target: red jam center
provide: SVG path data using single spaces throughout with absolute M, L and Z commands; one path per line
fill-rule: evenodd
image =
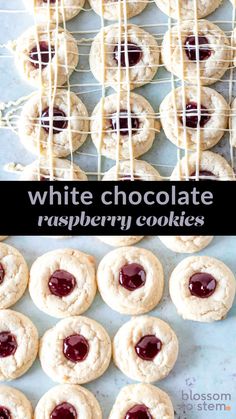
M 216 177 L 212 172 L 203 170 L 204 171 L 199 171 L 199 180 L 205 180 L 204 177 L 212 177 L 216 178 Z M 194 172 L 189 176 L 193 177 L 196 176 L 196 172 Z M 200 177 L 202 176 L 203 177 L 202 179 Z M 213 180 L 212 178 L 211 180 Z
M 142 50 L 138 45 L 132 43 L 128 44 L 126 49 L 125 44 L 124 42 L 120 44 L 120 63 L 121 67 L 126 67 L 126 51 L 127 49 L 128 57 L 128 66 L 130 67 L 134 66 L 139 63 L 143 55 Z M 114 58 L 117 64 L 119 64 L 119 46 L 117 45 L 116 45 L 113 52 Z
M 186 105 L 185 119 L 186 121 L 186 126 L 190 128 L 197 128 L 199 120 L 198 113 L 198 107 L 197 103 L 193 102 L 191 102 Z M 210 119 L 211 117 L 207 109 L 207 108 L 202 105 L 201 104 L 200 115 L 200 127 L 203 128 Z M 182 124 L 184 124 L 184 120 L 182 116 L 181 119 Z
M 12 417 L 10 412 L 6 407 L 2 406 L 0 406 L 0 419 L 11 419 Z
M 63 352 L 66 358 L 71 361 L 75 363 L 84 361 L 87 357 L 89 352 L 89 344 L 87 340 L 81 335 L 77 334 L 67 337 L 63 342 Z
M 74 276 L 68 272 L 64 270 L 56 270 L 51 276 L 49 280 L 48 284 L 50 291 L 52 294 L 61 298 L 69 295 L 74 289 L 76 285 L 76 280 Z
M 212 53 L 212 51 L 209 47 L 209 42 L 207 38 L 203 36 L 198 36 L 199 61 L 203 61 L 209 59 Z M 196 37 L 193 35 L 186 37 L 185 44 L 185 51 L 187 56 L 189 60 L 194 61 L 198 60 L 197 59 L 196 48 Z
M 63 130 L 67 128 L 68 124 L 65 113 L 61 110 L 58 108 L 54 107 L 53 110 L 53 120 L 52 124 L 53 130 L 53 134 L 56 134 Z M 48 106 L 47 108 L 43 110 L 41 117 L 41 124 L 45 131 L 49 132 L 50 127 L 50 123 L 49 119 L 50 111 Z
M 197 273 L 193 275 L 192 275 L 189 281 L 189 287 L 190 293 L 194 296 L 201 298 L 207 298 L 211 296 L 214 292 L 216 288 L 217 284 L 216 280 L 211 274 L 205 273 Z
M 4 331 L 0 333 L 0 358 L 4 358 L 9 356 L 14 355 L 17 349 L 17 343 L 16 339 L 14 335 L 7 331 Z
M 39 43 L 39 48 L 36 46 L 30 51 L 29 56 L 32 64 L 37 70 L 40 66 L 43 70 L 53 58 L 55 54 L 55 50 L 51 45 L 51 51 L 49 51 L 49 47 L 47 43 L 48 42 L 42 41 L 40 42 Z
M 65 402 L 55 407 L 50 416 L 50 419 L 77 419 L 77 414 L 76 410 L 73 405 L 70 404 L 66 402 Z
M 130 118 L 129 118 L 128 117 L 128 111 L 126 110 L 120 110 L 119 119 L 119 126 L 117 126 L 117 114 L 113 114 L 110 120 L 112 131 L 113 129 L 116 133 L 117 132 L 119 127 L 120 135 L 124 136 L 129 134 L 129 120 L 130 119 L 131 133 L 134 134 L 138 130 L 139 126 L 139 119 L 135 117 L 136 116 L 132 113 L 130 114 Z
M 149 409 L 144 405 L 136 405 L 130 409 L 126 414 L 124 419 L 153 419 L 151 414 L 149 413 Z
M 122 286 L 130 291 L 134 291 L 139 288 L 145 285 L 146 279 L 146 273 L 143 267 L 140 265 L 136 263 L 129 263 L 131 264 L 124 265 L 121 269 L 119 273 L 119 282 L 121 286 Z
M 161 350 L 162 348 L 162 343 L 160 339 L 159 339 L 154 335 L 145 335 L 147 336 L 143 336 L 135 346 L 135 350 L 138 356 L 142 359 L 148 361 L 153 361 L 153 360 Z
M 1 285 L 3 281 L 5 276 L 5 271 L 1 263 L 0 264 L 0 283 Z

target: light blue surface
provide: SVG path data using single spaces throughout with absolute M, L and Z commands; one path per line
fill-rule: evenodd
M 173 400 L 177 419 L 235 419 L 236 413 L 236 304 L 231 310 L 226 320 L 210 324 L 205 324 L 182 320 L 177 314 L 168 294 L 168 279 L 172 270 L 185 256 L 176 254 L 165 248 L 157 237 L 150 237 L 145 239 L 137 246 L 149 249 L 159 258 L 163 265 L 165 274 L 165 292 L 161 302 L 155 310 L 150 313 L 170 323 L 179 338 L 180 352 L 178 360 L 174 369 L 166 379 L 156 383 L 161 388 L 167 391 Z M 93 237 L 76 237 L 59 240 L 45 237 L 9 237 L 6 242 L 17 247 L 26 258 L 29 265 L 41 254 L 52 249 L 67 247 L 77 248 L 82 251 L 93 254 L 98 262 L 111 248 Z M 112 365 L 102 377 L 86 386 L 95 394 L 101 404 L 104 414 L 104 419 L 108 419 L 108 414 L 119 391 L 124 385 L 132 382 Z M 195 410 L 185 413 L 181 406 L 182 391 L 189 393 L 190 389 L 195 393 L 210 393 L 214 394 L 231 393 L 232 400 L 225 403 L 231 406 L 232 411 L 208 411 L 202 412 Z M 32 400 L 33 404 L 54 384 L 41 370 L 39 362 L 36 362 L 26 375 L 10 384 L 22 390 Z M 84 314 L 102 323 L 112 337 L 121 325 L 128 320 L 129 316 L 120 315 L 112 310 L 97 296 L 92 307 Z M 216 237 L 206 250 L 199 253 L 219 258 L 225 263 L 236 273 L 236 236 L 232 237 Z M 55 324 L 57 320 L 44 314 L 35 307 L 27 293 L 17 305 L 13 308 L 29 316 L 36 325 L 41 335 L 49 328 Z
M 15 39 L 28 27 L 33 24 L 33 19 L 25 10 L 21 0 L 0 0 L 0 9 L 21 9 L 24 13 L 0 13 L 0 44 L 3 44 L 11 39 Z M 33 88 L 24 82 L 16 70 L 13 58 L 2 57 L 2 54 L 9 55 L 8 51 L 2 49 L 0 61 L 0 102 L 14 100 L 31 92 Z M 17 175 L 3 171 L 3 166 L 11 161 L 27 164 L 35 160 L 35 156 L 31 155 L 20 143 L 18 137 L 10 131 L 1 130 L 0 179 L 16 179 Z M 170 141 L 166 139 L 162 131 L 156 138 L 152 149 L 141 158 L 155 165 L 162 175 L 166 176 L 170 175 L 177 160 L 177 148 Z M 159 84 L 149 84 L 134 91 L 143 95 L 150 101 L 156 113 L 162 100 L 171 89 L 170 74 L 163 67 L 157 71 L 156 79 L 164 81 Z M 160 46 L 164 34 L 167 29 L 168 18 L 157 8 L 154 2 L 150 2 L 149 6 L 138 16 L 129 21 L 139 25 L 163 23 L 162 26 L 144 28 L 156 36 Z M 100 30 L 100 19 L 93 11 L 82 12 L 74 19 L 68 23 L 68 29 L 71 31 Z M 96 149 L 89 138 L 84 145 L 78 151 L 82 153 L 88 153 L 95 156 L 74 155 L 75 161 L 87 172 L 93 173 L 97 171 L 97 164 Z M 232 7 L 229 0 L 224 0 L 220 8 L 208 18 L 213 21 L 229 22 L 218 24 L 230 36 L 232 12 Z M 84 87 L 71 89 L 77 92 L 91 113 L 101 95 L 100 85 L 93 87 Z M 92 74 L 88 73 L 74 73 L 70 80 L 72 85 L 76 83 L 97 83 Z M 230 162 L 230 150 L 228 136 L 226 135 L 213 150 L 225 156 Z M 213 86 L 228 100 L 229 80 L 230 74 L 228 70 L 224 79 Z M 89 69 L 88 55 L 80 58 L 79 69 Z M 114 165 L 113 160 L 103 159 L 102 167 L 103 171 Z M 85 46 L 79 46 L 80 54 L 88 54 L 90 49 L 90 42 Z M 91 38 L 93 34 L 75 34 L 77 39 L 84 37 Z M 113 93 L 113 89 L 106 89 L 106 94 Z M 95 93 L 82 93 L 97 89 Z M 235 95 L 235 82 L 233 88 L 233 94 Z M 89 8 L 88 2 L 85 7 Z

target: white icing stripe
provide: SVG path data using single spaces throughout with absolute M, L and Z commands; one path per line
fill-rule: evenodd
M 186 118 L 186 98 L 185 83 L 184 79 L 185 71 L 184 62 L 185 64 L 184 56 L 182 38 L 182 34 L 180 26 L 181 17 L 179 0 L 177 0 L 177 14 L 178 18 L 177 23 L 177 29 L 179 42 L 180 52 L 181 63 L 182 81 L 181 79 L 182 85 L 182 109 L 183 113 L 182 117 L 183 125 L 183 134 L 185 146 L 185 152 L 186 160 L 185 158 L 186 163 L 185 164 L 186 180 L 190 179 L 189 178 L 188 167 L 188 154 L 187 139 Z M 178 161 L 179 163 L 180 156 L 179 154 L 178 157 Z
M 104 36 L 105 31 L 104 12 L 104 5 L 102 0 L 101 3 L 101 15 L 100 20 L 101 24 L 102 42 L 101 48 L 102 52 L 102 80 L 101 91 L 102 95 L 101 102 L 100 129 L 99 138 L 98 155 L 98 159 L 97 163 L 98 171 L 97 179 L 101 181 L 101 167 L 102 161 L 101 150 L 104 137 L 104 101 L 106 93 L 105 82 L 106 77 L 105 58 L 106 51 L 105 47 Z
M 200 155 L 201 139 L 201 129 L 200 125 L 201 119 L 201 91 L 200 70 L 200 60 L 199 41 L 198 37 L 199 33 L 198 20 L 197 14 L 198 16 L 197 7 L 197 0 L 194 0 L 194 30 L 196 50 L 197 78 L 197 116 L 198 120 L 197 125 L 197 134 L 196 155 L 196 168 L 195 172 L 196 180 L 199 180 Z M 191 172 L 190 174 L 188 173 L 191 177 Z
M 181 158 L 181 152 L 179 146 L 180 142 L 179 137 L 179 132 L 178 115 L 176 102 L 175 81 L 175 77 L 173 73 L 171 73 L 171 88 L 173 96 L 173 102 L 175 121 L 175 128 L 177 135 L 177 162 L 179 162 Z M 170 16 L 168 19 L 169 47 L 169 52 L 171 55 L 172 41 L 171 31 L 172 23 L 172 19 Z M 170 0 L 168 2 L 169 10 L 170 12 Z M 180 172 L 180 168 L 179 166 L 179 170 Z
M 66 62 L 67 82 L 68 89 L 67 90 L 67 121 L 68 125 L 67 126 L 69 132 L 69 136 L 70 150 L 71 150 L 70 155 L 70 162 L 71 160 L 70 169 L 70 176 L 73 181 L 74 176 L 73 157 L 73 146 L 72 139 L 71 118 L 71 87 L 68 74 L 69 74 L 69 67 L 67 57 L 67 51 L 68 53 L 66 38 L 65 40 L 65 49 L 66 53 L 65 56 Z M 62 21 L 64 30 L 66 31 L 66 20 L 65 15 L 64 0 L 61 0 L 61 12 L 63 20 Z
M 119 87 L 117 91 L 117 97 L 116 118 L 116 135 L 117 139 L 116 156 L 116 180 L 119 180 L 120 160 L 120 139 L 121 141 L 120 134 L 120 117 L 119 119 L 120 112 L 120 108 L 121 90 L 120 86 L 121 80 L 121 53 L 122 31 L 122 13 L 121 2 L 119 2 L 119 12 L 118 27 L 119 31 L 118 36 L 118 70 L 117 68 L 118 76 L 118 85 Z
M 38 57 L 40 57 L 40 61 L 41 61 L 40 47 L 39 42 L 39 36 L 37 22 L 36 4 L 36 0 L 34 0 L 34 4 L 33 15 L 34 21 L 35 35 L 36 45 Z M 39 158 L 38 161 L 38 179 L 39 181 L 41 177 L 40 170 L 40 156 L 41 152 L 40 137 L 40 129 L 38 130 L 37 145 Z M 42 95 L 43 94 L 42 89 L 42 68 L 39 61 L 39 76 L 41 80 L 39 91 L 41 99 Z M 39 110 L 41 116 L 42 113 L 42 100 L 41 100 Z M 40 126 L 41 128 L 41 118 L 39 121 Z
M 124 24 L 125 34 L 124 32 L 125 52 L 126 77 L 127 99 L 127 110 L 128 132 L 129 149 L 130 155 L 130 172 L 131 180 L 134 180 L 134 169 L 133 158 L 134 160 L 133 151 L 132 130 L 131 110 L 130 95 L 130 77 L 128 47 L 128 32 L 127 11 L 127 5 L 126 0 L 124 0 Z
M 233 111 L 232 113 L 231 109 L 233 98 L 233 85 L 235 80 L 234 79 L 234 66 L 230 66 L 229 90 L 229 98 L 230 114 L 232 117 Z M 231 120 L 230 118 L 229 135 L 229 139 L 230 155 L 231 165 L 233 169 L 235 164 L 234 158 L 234 154 L 233 138 L 233 132 Z M 235 2 L 233 2 L 232 7 L 233 7 L 232 12 L 232 26 L 231 43 L 230 41 L 232 54 L 231 58 L 233 62 L 233 57 L 234 33 L 236 18 L 236 6 Z

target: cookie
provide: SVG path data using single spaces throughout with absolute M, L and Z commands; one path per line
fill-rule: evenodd
M 199 96 L 198 87 L 184 87 L 184 94 L 182 86 L 169 93 L 162 102 L 160 106 L 160 117 L 162 126 L 166 136 L 173 144 L 183 149 L 196 150 L 199 144 L 202 151 L 210 148 L 217 144 L 223 136 L 228 125 L 228 119 L 229 107 L 223 96 L 214 90 L 208 87 L 201 87 Z
M 0 236 L 0 241 L 1 241 L 5 240 L 8 236 Z
M 231 106 L 230 121 L 231 136 L 230 140 L 233 147 L 236 147 L 236 97 L 233 101 Z M 236 60 L 235 63 L 236 65 Z
M 106 27 L 99 32 L 95 37 L 92 43 L 90 54 L 90 68 L 94 76 L 99 82 L 112 87 L 116 90 L 122 90 L 127 91 L 143 85 L 150 82 L 156 74 L 159 64 L 159 47 L 155 39 L 152 35 L 136 25 L 128 24 L 126 31 L 124 25 L 121 25 L 121 35 L 119 25 L 115 24 Z M 105 45 L 105 52 L 103 55 L 103 45 Z M 127 66 L 129 69 L 127 72 Z
M 155 121 L 155 114 L 153 108 L 143 96 L 131 92 L 130 99 L 124 91 L 119 94 L 113 94 L 106 97 L 98 103 L 93 112 L 91 118 L 91 124 L 90 128 L 92 140 L 96 147 L 99 154 L 115 160 L 123 160 L 138 157 L 146 152 L 152 147 L 155 137 L 156 132 L 160 132 L 160 127 L 159 123 Z
M 27 264 L 23 256 L 18 250 L 11 246 L 1 243 L 0 244 L 0 309 L 5 309 L 10 307 L 16 303 L 23 295 L 27 287 L 29 275 L 28 270 Z
M 86 175 L 84 171 L 77 165 L 68 160 L 64 159 L 54 158 L 50 161 L 50 159 L 42 158 L 39 160 L 37 160 L 30 164 L 24 167 L 20 177 L 21 180 L 25 180 L 36 181 L 34 180 L 42 181 L 57 180 L 55 181 L 68 180 L 73 180 L 84 181 L 88 180 Z
M 190 20 L 195 18 L 195 7 L 197 7 L 197 15 L 198 19 L 205 17 L 215 11 L 221 4 L 221 0 L 197 0 L 195 3 L 195 0 L 189 0 L 186 2 L 185 0 L 181 0 L 176 3 L 176 0 L 170 0 L 167 3 L 166 0 L 154 0 L 162 12 L 174 19 L 185 20 Z
M 228 38 L 225 34 L 218 26 L 207 20 L 201 20 L 197 21 L 187 21 L 171 28 L 164 36 L 162 47 L 162 60 L 167 70 L 171 72 L 179 78 L 186 81 L 191 84 L 196 84 L 209 85 L 214 83 L 222 77 L 228 68 L 231 60 L 231 55 Z M 198 33 L 197 43 L 196 41 L 196 33 Z M 199 70 L 200 79 L 198 76 L 198 67 Z M 179 34 L 179 33 L 181 33 L 181 40 Z
M 98 239 L 103 242 L 111 246 L 117 247 L 126 246 L 130 246 L 137 243 L 143 239 L 145 237 L 143 236 L 97 236 Z
M 77 42 L 69 32 L 55 26 L 51 25 L 49 30 L 47 25 L 39 25 L 30 28 L 26 31 L 12 44 L 12 48 L 15 54 L 15 63 L 23 78 L 28 82 L 34 86 L 42 86 L 46 87 L 51 85 L 54 86 L 62 86 L 67 80 L 77 66 L 79 57 L 78 54 Z
M 0 310 L 0 381 L 13 380 L 23 375 L 32 365 L 36 358 L 38 350 L 38 333 L 36 328 L 29 318 L 18 312 L 10 310 Z
M 113 343 L 113 358 L 116 365 L 125 375 L 134 380 L 150 383 L 165 378 L 173 368 L 178 356 L 178 341 L 174 332 L 168 324 L 161 320 L 155 317 L 142 316 L 133 318 L 122 326 L 115 335 Z
M 152 165 L 145 161 L 139 160 L 133 160 L 133 165 L 129 159 L 125 161 L 121 161 L 119 162 L 105 173 L 102 180 L 107 181 L 125 180 L 158 181 L 162 179 L 161 175 L 159 173 Z
M 0 418 L 5 419 L 33 419 L 33 410 L 31 404 L 24 394 L 16 389 L 12 387 L 4 386 L 0 386 Z
M 74 249 L 60 249 L 48 252 L 36 259 L 31 268 L 30 273 L 29 291 L 32 299 L 37 307 L 44 312 L 52 316 L 60 318 L 81 314 L 85 312 L 93 302 L 96 292 L 95 261 L 93 257 Z
M 99 15 L 103 17 L 104 19 L 113 21 L 122 19 L 126 16 L 127 19 L 131 18 L 139 14 L 144 10 L 148 3 L 148 0 L 130 0 L 123 2 L 113 2 L 109 0 L 103 1 L 101 8 L 101 3 L 96 0 L 89 0 L 90 5 L 95 12 Z
M 63 384 L 65 385 L 59 385 L 50 389 L 40 400 L 37 405 L 35 410 L 34 419 L 58 418 L 73 419 L 81 418 L 82 419 L 102 419 L 102 412 L 99 404 L 94 395 L 86 389 L 77 385 Z
M 44 0 L 24 0 L 25 7 L 33 14 L 38 21 L 42 21 L 47 22 L 47 21 L 54 22 L 62 22 L 67 21 L 75 17 L 83 8 L 85 1 L 83 0 L 63 0 L 63 3 L 59 2 L 58 3 L 54 0 L 49 2 Z
M 64 90 L 58 90 L 55 95 L 44 91 L 42 94 L 38 93 L 34 94 L 25 104 L 19 119 L 18 128 L 18 132 L 22 143 L 27 150 L 36 155 L 63 157 L 70 155 L 74 151 L 78 149 L 85 141 L 87 137 L 89 128 L 88 113 L 85 106 L 75 93 Z
M 171 274 L 169 286 L 170 294 L 172 300 L 178 312 L 184 319 L 205 322 L 211 322 L 225 318 L 232 305 L 235 296 L 236 284 L 235 277 L 229 268 L 221 260 L 206 256 L 193 256 L 184 259 L 178 264 Z
M 161 241 L 166 247 L 174 252 L 179 253 L 193 253 L 198 252 L 202 250 L 210 244 L 213 238 L 213 236 L 158 236 Z
M 234 172 L 232 168 L 226 160 L 220 155 L 216 153 L 209 151 L 202 151 L 199 156 L 195 153 L 190 153 L 179 161 L 173 171 L 171 176 L 171 180 L 189 180 L 187 179 L 196 180 L 234 180 L 235 178 Z M 198 175 L 197 172 L 197 165 L 198 167 Z
M 87 383 L 100 377 L 106 370 L 110 364 L 111 354 L 111 344 L 110 337 L 102 326 L 95 321 L 86 317 L 78 316 L 74 316 L 62 320 L 46 332 L 41 340 L 40 353 L 40 357 L 41 365 L 44 371 L 52 380 L 60 383 L 79 384 Z
M 137 418 L 150 419 L 154 418 L 157 419 L 174 419 L 174 412 L 172 403 L 167 393 L 152 385 L 143 383 L 141 384 L 134 384 L 123 387 L 118 395 L 114 405 L 109 416 L 109 419 L 133 419 Z
M 121 247 L 106 254 L 99 264 L 97 272 L 97 277 L 98 287 L 101 295 L 106 304 L 120 313 L 132 315 L 142 314 L 152 310 L 160 301 L 163 293 L 164 285 L 164 275 L 162 266 L 160 262 L 154 254 L 146 249 L 134 247 Z

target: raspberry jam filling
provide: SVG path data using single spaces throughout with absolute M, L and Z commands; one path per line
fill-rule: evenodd
M 161 350 L 162 348 L 162 343 L 160 339 L 159 339 L 154 335 L 146 335 L 141 338 L 135 346 L 135 350 L 137 355 L 142 359 L 146 361 L 153 361 L 153 360 Z
M 73 405 L 70 404 L 66 402 L 64 402 L 56 406 L 50 415 L 50 419 L 77 419 L 77 412 Z
M 139 63 L 141 59 L 143 54 L 142 50 L 138 45 L 133 43 L 127 44 L 127 48 L 126 49 L 125 44 L 123 41 L 120 46 L 120 62 L 121 67 L 126 67 L 126 51 L 127 49 L 128 61 L 128 66 L 130 67 L 134 66 Z M 113 56 L 118 66 L 119 64 L 119 46 L 117 45 L 116 45 L 113 52 Z
M 64 270 L 56 270 L 51 276 L 49 280 L 48 284 L 51 294 L 52 294 L 60 298 L 65 297 L 72 293 L 76 285 L 76 280 L 74 276 L 70 273 Z
M 204 61 L 208 59 L 209 59 L 212 54 L 212 50 L 209 46 L 208 47 L 209 43 L 208 39 L 204 36 L 198 36 L 198 41 L 199 59 L 200 61 Z M 196 61 L 197 59 L 196 46 L 196 37 L 193 35 L 191 35 L 186 38 L 184 46 L 186 55 L 190 61 Z
M 9 409 L 5 408 L 7 407 L 1 406 L 0 407 L 0 419 L 12 419 L 11 413 L 10 413 Z
M 140 265 L 136 263 L 129 263 L 131 264 L 127 264 L 122 267 L 119 273 L 119 281 L 120 285 L 130 291 L 134 291 L 139 288 L 144 286 L 146 282 L 146 273 L 143 267 Z
M 193 102 L 189 102 L 186 106 L 185 117 L 185 122 L 187 127 L 192 128 L 197 128 L 199 122 L 198 111 L 198 107 L 197 103 Z M 209 113 L 209 112 L 205 106 L 201 105 L 200 114 L 200 127 L 203 128 L 210 119 L 211 117 Z M 181 120 L 181 122 L 184 126 L 184 119 L 182 115 Z
M 2 284 L 5 276 L 5 271 L 2 264 L 0 262 L 0 284 Z
M 129 120 L 130 119 L 131 132 L 134 134 L 136 133 L 140 125 L 139 120 L 133 113 L 130 114 L 130 118 L 129 119 L 128 117 L 128 111 L 126 110 L 120 110 L 119 119 L 119 126 L 117 126 L 117 113 L 113 114 L 110 119 L 111 129 L 116 132 L 117 132 L 119 128 L 120 134 L 120 135 L 125 136 L 129 134 Z
M 199 177 L 212 177 L 216 178 L 216 177 L 212 172 L 203 170 L 201 171 L 199 171 Z M 195 171 L 189 176 L 193 177 L 196 176 L 196 172 Z M 202 180 L 207 180 L 203 178 L 204 179 L 199 179 Z
M 216 288 L 217 284 L 217 282 L 215 278 L 210 274 L 206 273 L 194 273 L 189 280 L 189 287 L 190 293 L 194 296 L 201 298 L 207 298 L 211 296 L 214 292 Z
M 56 134 L 63 130 L 67 128 L 68 124 L 65 113 L 61 110 L 58 108 L 54 107 L 53 110 L 53 123 L 52 121 L 53 134 Z M 49 132 L 50 127 L 50 123 L 49 119 L 50 111 L 48 106 L 47 108 L 43 110 L 41 117 L 41 124 L 45 131 Z
M 39 47 L 38 49 L 36 45 L 30 52 L 29 55 L 32 64 L 37 70 L 40 66 L 43 70 L 53 58 L 55 54 L 55 50 L 51 45 L 51 51 L 49 51 L 49 47 L 47 43 L 48 42 L 42 41 L 40 42 L 39 43 Z
M 153 419 L 152 415 L 149 413 L 149 409 L 144 405 L 136 405 L 130 409 L 126 414 L 124 419 Z
M 17 343 L 16 339 L 14 335 L 7 331 L 4 331 L 0 333 L 0 358 L 4 358 L 15 354 L 16 351 L 18 346 Z
M 63 352 L 66 358 L 72 362 L 77 363 L 75 362 L 80 362 L 84 361 L 87 357 L 89 352 L 89 343 L 82 335 L 76 334 L 68 337 L 64 339 L 63 344 Z

